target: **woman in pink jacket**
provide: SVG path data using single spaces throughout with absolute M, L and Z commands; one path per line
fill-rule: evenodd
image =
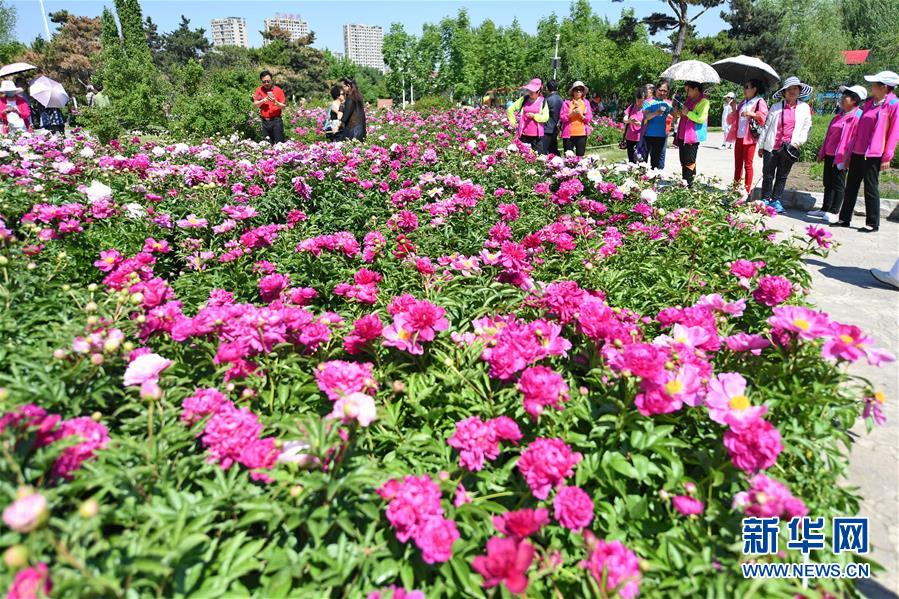
M 12 81 L 4 80 L 0 86 L 0 94 L 2 94 L 2 105 L 0 105 L 0 125 L 2 125 L 2 132 L 6 134 L 10 133 L 10 123 L 9 119 L 11 114 L 18 115 L 16 120 L 21 129 L 32 131 L 30 121 L 31 112 L 27 100 L 21 94 L 23 90 L 15 85 Z
M 867 98 L 867 92 L 861 85 L 851 87 L 841 86 L 842 95 L 840 104 L 842 112 L 834 117 L 829 124 L 824 141 L 817 156 L 817 162 L 824 162 L 823 182 L 824 188 L 823 208 L 807 213 L 812 217 L 821 217 L 831 223 L 837 222 L 844 195 L 847 163 L 849 158 L 848 145 L 854 133 L 857 122 L 862 112 L 858 105 Z
M 636 89 L 632 103 L 627 106 L 624 112 L 623 121 L 625 128 L 624 140 L 629 163 L 636 163 L 640 161 L 645 161 L 645 157 L 639 156 L 636 150 L 641 138 L 643 113 L 642 109 L 646 96 L 646 89 L 643 85 Z
M 593 114 L 590 104 L 586 99 L 586 87 L 582 81 L 576 81 L 569 89 L 570 98 L 563 103 L 560 114 L 560 121 L 562 125 L 562 131 L 561 135 L 565 152 L 574 151 L 577 156 L 584 156 L 586 147 L 586 141 L 591 131 L 590 124 Z
M 768 106 L 760 94 L 763 92 L 761 80 L 751 79 L 744 82 L 744 98 L 730 114 L 727 119 L 730 126 L 725 142 L 734 146 L 734 189 L 740 185 L 745 171 L 745 187 L 747 196 L 751 191 L 754 173 L 753 163 L 756 151 L 756 145 L 768 112 Z M 758 125 L 755 129 L 751 126 L 752 120 Z
M 872 76 L 865 76 L 865 80 L 871 83 L 869 97 L 863 107 L 850 144 L 850 155 L 845 194 L 838 221 L 831 226 L 849 227 L 862 181 L 864 185 L 866 225 L 858 231 L 869 233 L 879 231 L 880 214 L 879 173 L 890 166 L 899 137 L 899 100 L 893 91 L 899 83 L 899 75 L 891 71 L 884 71 Z

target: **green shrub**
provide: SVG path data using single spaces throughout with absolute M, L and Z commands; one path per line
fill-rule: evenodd
M 455 106 L 453 101 L 445 96 L 425 96 L 415 102 L 413 108 L 419 112 L 428 112 L 451 109 Z

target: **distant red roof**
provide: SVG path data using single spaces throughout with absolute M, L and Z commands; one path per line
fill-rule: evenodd
M 845 64 L 850 65 L 856 65 L 865 63 L 871 50 L 845 50 L 841 51 Z

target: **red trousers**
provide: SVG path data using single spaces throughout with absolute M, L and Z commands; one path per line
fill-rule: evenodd
M 735 185 L 743 179 L 743 174 L 745 169 L 745 185 L 747 193 L 751 193 L 753 181 L 753 163 L 756 151 L 756 144 L 744 144 L 743 139 L 737 139 L 734 146 L 734 181 Z

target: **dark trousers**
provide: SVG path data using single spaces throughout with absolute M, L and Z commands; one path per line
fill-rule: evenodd
M 65 125 L 49 125 L 42 128 L 52 133 L 64 134 L 65 129 Z
M 542 139 L 540 153 L 543 154 L 548 154 L 559 155 L 558 142 L 558 130 L 551 133 L 545 133 Z
M 581 157 L 585 155 L 587 136 L 572 136 L 563 140 L 563 145 L 565 152 L 574 151 L 575 155 Z
M 282 118 L 279 116 L 271 119 L 262 119 L 262 130 L 265 137 L 273 144 L 281 142 L 285 140 L 283 123 Z
M 343 129 L 334 135 L 334 141 L 357 140 L 361 142 L 365 141 L 367 134 L 367 129 L 365 124 L 359 124 L 347 129 Z
M 794 162 L 784 150 L 771 152 L 765 151 L 763 157 L 763 177 L 761 195 L 761 200 L 775 200 L 780 201 L 788 178 Z
M 833 214 L 839 214 L 842 205 L 845 189 L 846 177 L 847 169 L 838 170 L 835 165 L 833 156 L 825 156 L 824 161 L 823 183 L 824 189 L 823 205 L 821 211 Z
M 534 151 L 539 153 L 541 148 L 541 144 L 542 136 L 539 137 L 537 136 L 521 135 L 519 139 L 522 143 L 531 147 Z
M 693 180 L 696 174 L 696 165 L 699 143 L 692 143 L 688 144 L 682 143 L 679 147 L 679 157 L 682 169 L 682 176 L 689 186 L 692 186 Z
M 651 168 L 656 169 L 660 169 L 664 168 L 664 150 L 667 141 L 667 137 L 654 137 L 646 136 L 645 138 L 648 149 Z
M 866 225 L 875 228 L 879 228 L 880 214 L 879 180 L 881 157 L 870 158 L 857 154 L 852 154 L 848 169 L 844 198 L 839 217 L 840 222 L 850 223 L 857 200 L 859 190 L 863 181 L 866 217 Z
M 638 141 L 625 140 L 626 142 L 626 147 L 627 151 L 628 161 L 632 163 L 637 163 L 638 159 L 637 155 L 636 148 L 639 143 Z

